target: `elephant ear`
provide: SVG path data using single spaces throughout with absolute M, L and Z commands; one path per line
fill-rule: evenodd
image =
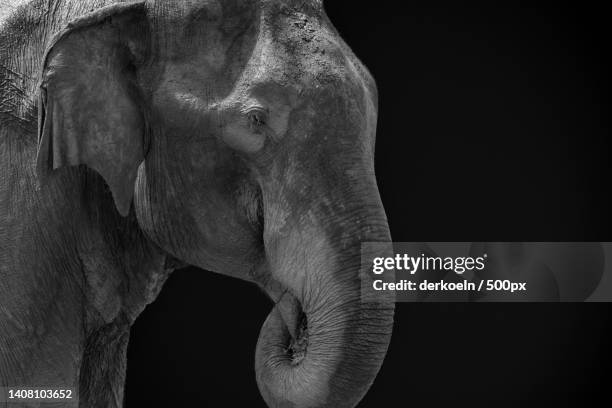
M 144 3 L 122 3 L 100 9 L 73 22 L 54 39 L 44 59 L 40 89 L 39 105 L 37 171 L 40 178 L 44 180 L 50 172 L 63 166 L 74 166 L 83 164 L 97 171 L 104 179 L 111 191 L 118 211 L 124 216 L 128 214 L 133 196 L 137 170 L 144 158 L 145 152 L 144 134 L 145 124 L 136 78 L 137 67 L 143 60 L 146 48 L 147 29 Z

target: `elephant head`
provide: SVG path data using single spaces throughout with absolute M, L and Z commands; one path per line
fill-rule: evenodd
M 67 165 L 88 165 L 105 179 L 120 214 L 134 212 L 145 235 L 171 256 L 201 268 L 256 282 L 271 298 L 275 306 L 262 327 L 256 350 L 256 377 L 264 399 L 272 407 L 347 407 L 356 405 L 376 377 L 390 340 L 394 305 L 386 295 L 364 296 L 359 275 L 361 241 L 390 241 L 389 230 L 375 181 L 373 159 L 377 110 L 377 90 L 372 77 L 340 37 L 325 14 L 321 0 L 219 0 L 159 1 L 120 3 L 77 19 L 54 39 L 44 59 L 40 104 L 38 171 L 43 179 L 52 170 Z

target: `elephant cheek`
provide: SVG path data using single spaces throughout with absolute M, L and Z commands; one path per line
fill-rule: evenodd
M 233 148 L 246 153 L 255 153 L 264 147 L 266 137 L 264 133 L 255 133 L 238 123 L 230 123 L 224 129 L 222 138 L 227 145 Z

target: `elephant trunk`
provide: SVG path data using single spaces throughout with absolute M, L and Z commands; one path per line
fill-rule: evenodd
M 393 326 L 394 299 L 386 294 L 369 292 L 360 279 L 361 241 L 390 242 L 388 226 L 377 191 L 369 191 L 369 197 L 374 198 L 375 202 L 359 202 L 344 210 L 344 215 L 328 217 L 311 229 L 283 228 L 276 230 L 268 228 L 265 241 L 273 283 L 267 286 L 276 304 L 262 327 L 257 347 L 255 364 L 258 385 L 269 407 L 354 407 L 368 390 L 379 370 L 387 350 Z

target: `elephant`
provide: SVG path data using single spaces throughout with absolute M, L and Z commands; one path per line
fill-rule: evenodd
M 391 242 L 388 223 L 373 170 L 379 94 L 373 77 L 345 43 L 325 13 L 322 0 L 26 0 L 4 2 L 0 32 L 0 386 L 74 387 L 80 407 L 117 407 L 122 405 L 130 327 L 145 307 L 155 299 L 172 270 L 189 265 L 251 282 L 271 299 L 271 311 L 262 326 L 254 355 L 255 376 L 261 395 L 269 407 L 353 407 L 359 403 L 377 376 L 388 348 L 393 327 L 394 299 L 389 295 L 364 291 L 360 271 L 361 242 Z

